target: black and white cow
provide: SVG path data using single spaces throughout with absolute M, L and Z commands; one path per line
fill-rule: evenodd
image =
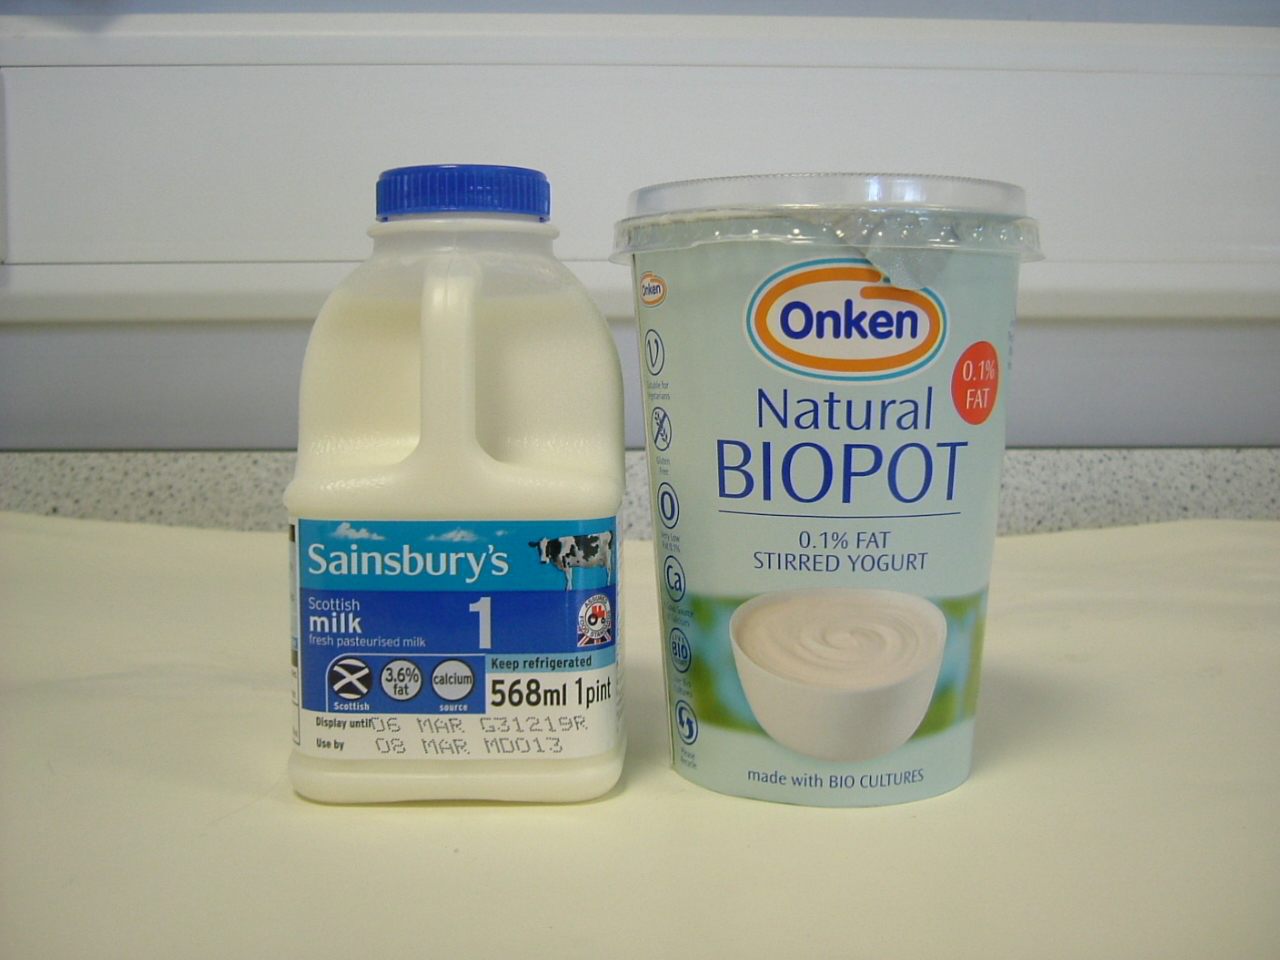
M 540 562 L 553 565 L 564 573 L 566 578 L 566 590 L 572 590 L 574 568 L 587 567 L 604 567 L 609 584 L 613 582 L 612 567 L 612 550 L 613 532 L 608 531 L 596 534 L 547 538 L 528 544 L 538 551 Z

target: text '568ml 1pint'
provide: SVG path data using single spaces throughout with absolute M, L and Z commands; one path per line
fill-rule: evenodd
M 718 792 L 827 807 L 877 805 L 929 797 L 961 784 L 969 772 L 1004 435 L 1005 391 L 1019 260 L 1038 256 L 1035 224 L 1025 217 L 1022 190 L 1006 184 L 957 178 L 855 174 L 746 177 L 664 184 L 636 191 L 617 234 L 617 255 L 632 262 L 640 327 L 658 582 L 673 759 L 679 773 Z
M 379 178 L 373 254 L 329 298 L 315 324 L 303 366 L 298 467 L 284 497 L 291 516 L 293 583 L 294 748 L 288 769 L 297 792 L 324 802 L 364 802 L 445 799 L 560 801 L 589 799 L 610 790 L 620 775 L 623 756 L 617 517 L 623 491 L 621 380 L 612 334 L 577 279 L 553 257 L 548 183 L 540 172 L 516 167 L 450 165 L 398 168 Z

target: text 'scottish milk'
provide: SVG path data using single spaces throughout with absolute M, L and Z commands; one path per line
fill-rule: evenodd
M 1022 190 L 1008 184 L 953 178 L 883 175 L 792 175 L 689 181 L 639 189 L 618 229 L 617 254 L 632 259 L 640 328 L 659 597 L 674 764 L 681 775 L 723 793 L 813 805 L 852 806 L 887 804 L 933 796 L 961 784 L 969 770 L 1005 428 L 1005 390 L 1019 261 L 1038 257 L 1035 223 L 1025 218 Z
M 401 167 L 379 179 L 373 256 L 334 291 L 315 323 L 303 368 L 297 469 L 284 497 L 293 522 L 295 723 L 290 775 L 298 793 L 326 802 L 365 802 L 438 799 L 582 800 L 607 792 L 620 775 L 623 756 L 616 517 L 623 491 L 621 380 L 612 334 L 580 284 L 552 255 L 548 184 L 539 172 L 507 166 Z

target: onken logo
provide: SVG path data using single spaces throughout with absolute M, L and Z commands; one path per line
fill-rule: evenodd
M 770 362 L 800 375 L 823 379 L 870 381 L 897 378 L 922 369 L 937 357 L 946 339 L 946 311 L 939 297 L 929 289 L 909 290 L 890 285 L 885 275 L 865 261 L 850 258 L 813 261 L 799 264 L 771 276 L 755 291 L 746 313 L 747 332 L 755 348 Z

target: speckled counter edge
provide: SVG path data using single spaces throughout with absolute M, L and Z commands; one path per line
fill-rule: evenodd
M 1213 449 L 1018 449 L 1007 453 L 1001 497 L 1000 534 L 1015 534 L 1124 525 L 1195 518 L 1280 519 L 1280 448 Z M 292 472 L 294 455 L 286 452 L 0 452 L 0 509 L 34 514 L 244 530 L 280 530 L 287 522 L 280 495 Z M 627 488 L 620 524 L 625 538 L 650 538 L 652 532 L 643 452 L 627 454 Z

